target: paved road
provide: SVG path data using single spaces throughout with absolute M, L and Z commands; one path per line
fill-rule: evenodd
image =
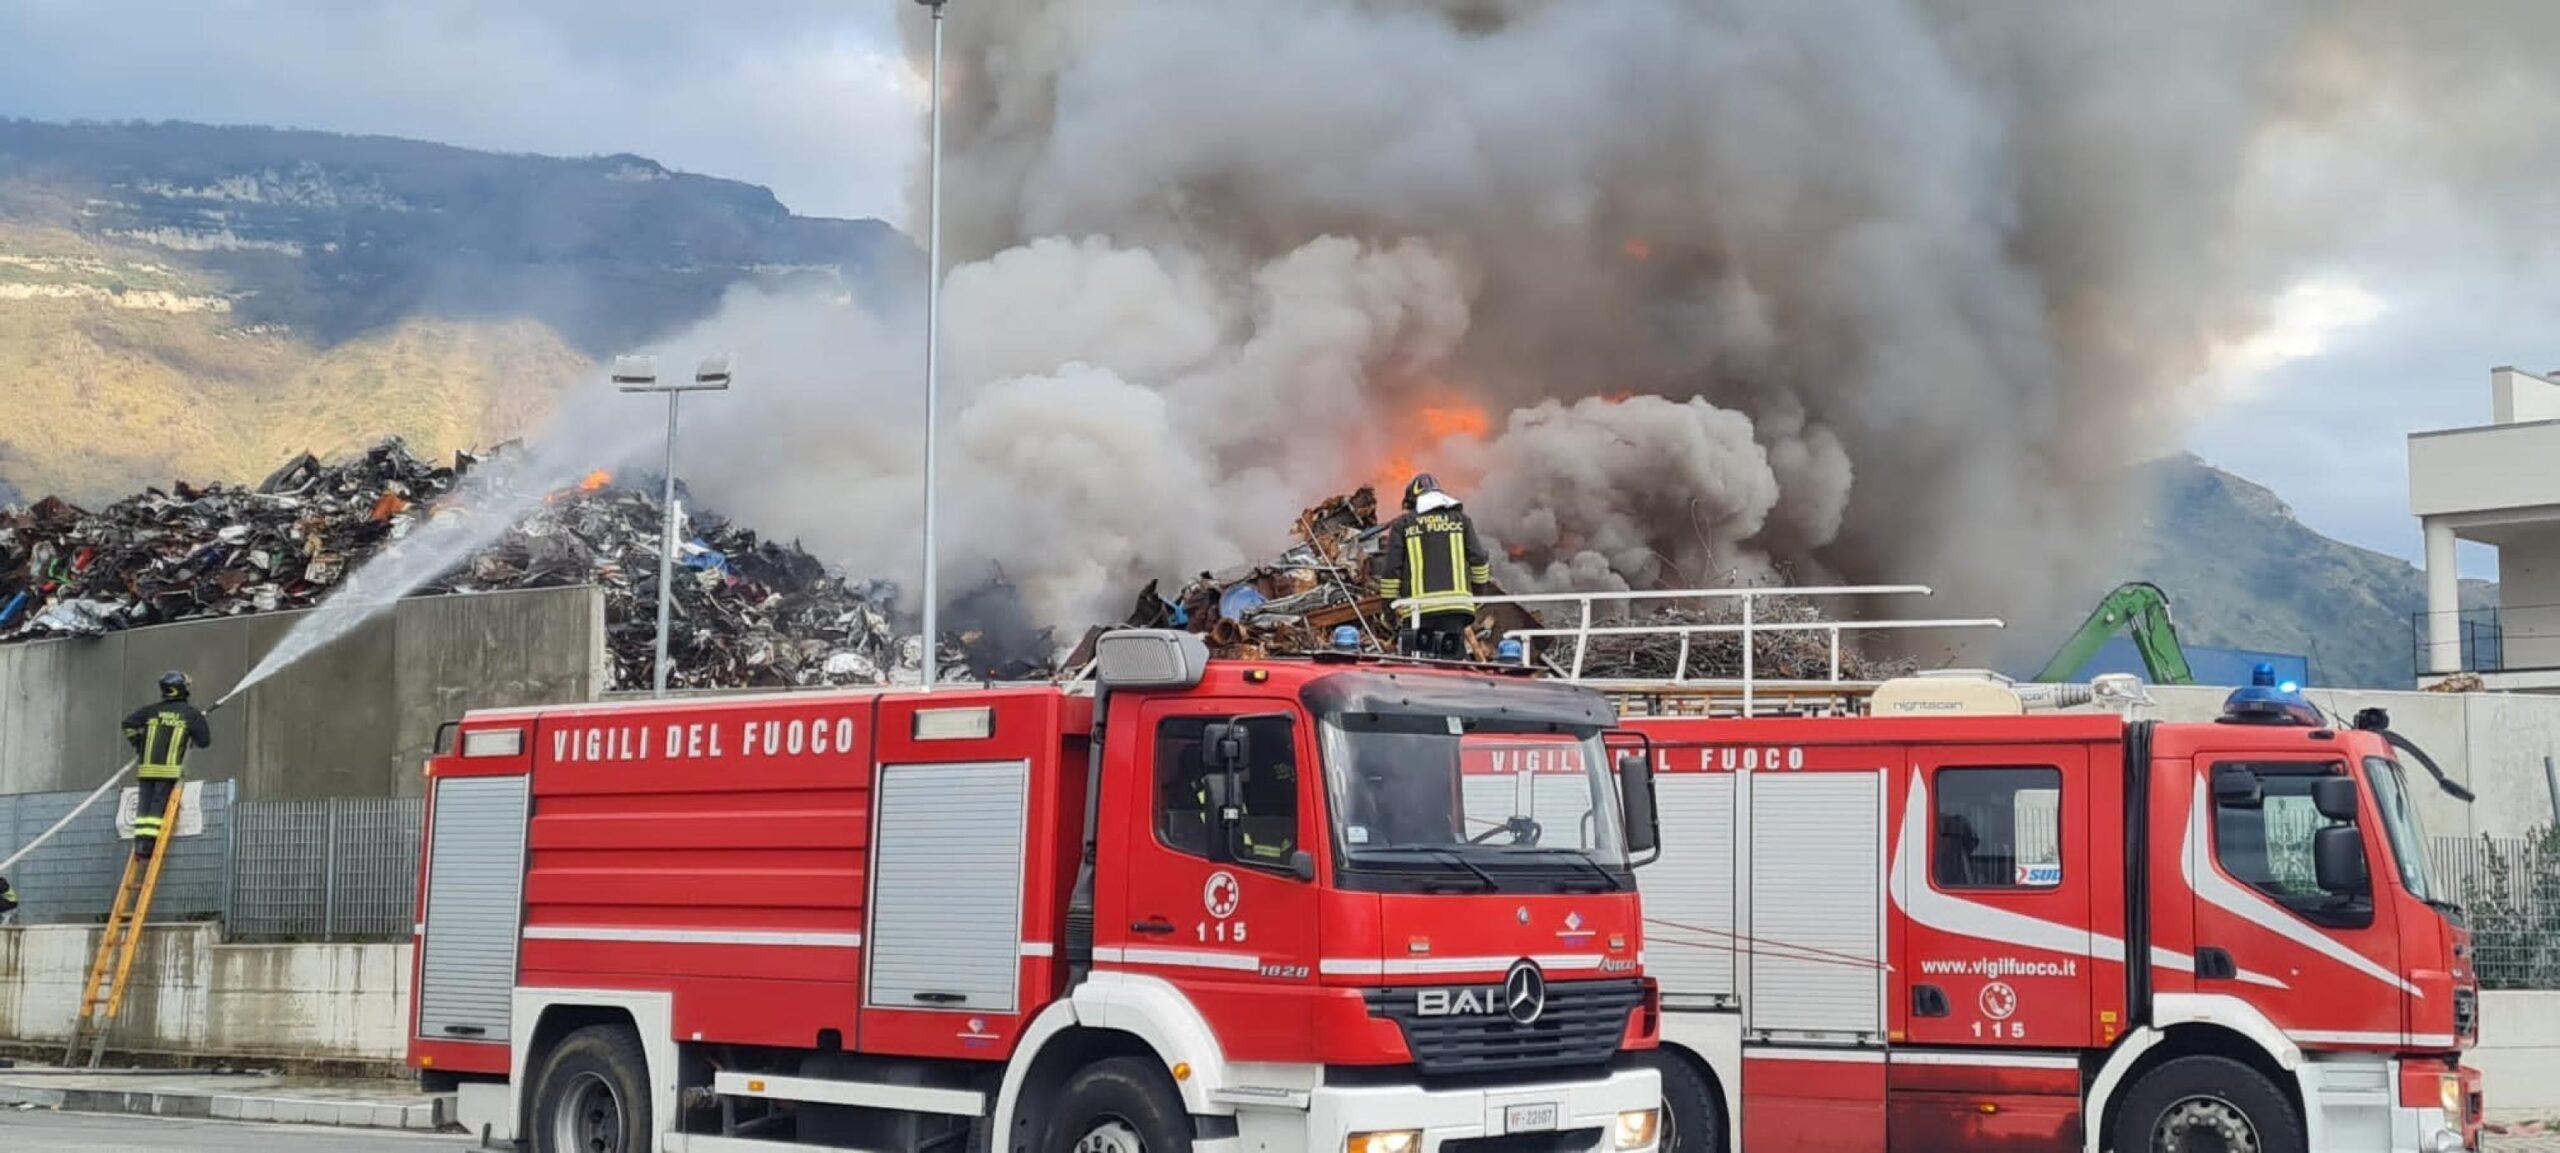
M 314 1153 L 470 1153 L 473 1143 L 458 1135 L 430 1135 L 312 1126 L 271 1125 L 82 1114 L 65 1112 L 0 1110 L 0 1153 Z
M 472 1153 L 473 1143 L 458 1135 L 420 1135 L 312 1126 L 285 1126 L 63 1113 L 40 1111 L 0 1111 L 0 1153 L 325 1153 Z M 2525 1138 L 2492 1136 L 2487 1143 L 2487 1153 L 2560 1153 L 2560 1136 L 2547 1135 Z

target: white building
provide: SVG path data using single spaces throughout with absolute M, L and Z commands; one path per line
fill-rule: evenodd
M 2411 510 L 2424 524 L 2428 608 L 2420 627 L 2425 684 L 2453 672 L 2478 672 L 2489 689 L 2560 692 L 2560 380 L 2501 366 L 2491 372 L 2492 423 L 2481 426 L 2411 434 L 2408 441 Z M 2479 542 L 2499 549 L 2499 606 L 2465 613 L 2460 605 L 2455 542 Z

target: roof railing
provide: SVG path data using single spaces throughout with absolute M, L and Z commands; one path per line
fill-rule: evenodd
M 1477 605 L 1570 606 L 1576 619 L 1571 626 L 1544 625 L 1507 631 L 1504 636 L 1522 641 L 1521 664 L 1534 664 L 1540 641 L 1569 641 L 1571 651 L 1564 675 L 1573 682 L 1621 689 L 1737 688 L 1731 678 L 1693 679 L 1689 676 L 1694 638 L 1704 635 L 1742 636 L 1740 689 L 1744 716 L 1754 713 L 1759 689 L 1754 641 L 1763 633 L 1819 633 L 1828 639 L 1828 675 L 1824 680 L 1792 679 L 1765 683 L 1772 689 L 1846 689 L 1854 684 L 1842 678 L 1842 636 L 1847 633 L 2006 628 L 2000 618 L 1896 618 L 1865 620 L 1766 620 L 1761 603 L 1776 598 L 1803 599 L 1888 596 L 1931 596 L 1934 589 L 1924 585 L 1834 585 L 1814 586 L 1670 590 L 1638 590 L 1483 596 L 1472 598 Z M 1591 644 L 1595 638 L 1676 637 L 1679 643 L 1673 674 L 1667 681 L 1585 678 Z M 1608 618 L 1595 619 L 1595 610 L 1605 605 L 1625 609 L 1639 603 L 1678 602 L 1739 602 L 1738 622 L 1609 623 Z M 1392 607 L 1413 620 L 1419 607 L 1411 598 L 1394 601 Z

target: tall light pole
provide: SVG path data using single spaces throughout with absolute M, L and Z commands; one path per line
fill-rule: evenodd
M 731 383 L 730 358 L 725 354 L 705 358 L 690 381 L 659 382 L 654 356 L 624 356 L 616 359 L 610 379 L 624 393 L 664 393 L 667 403 L 662 515 L 662 551 L 658 585 L 654 680 L 654 695 L 663 698 L 668 690 L 671 671 L 669 652 L 673 572 L 679 517 L 676 496 L 676 450 L 678 434 L 678 401 L 684 392 L 727 390 Z
M 941 180 L 943 24 L 945 0 L 917 0 L 931 9 L 933 44 L 929 156 L 928 251 L 929 266 L 926 323 L 923 508 L 922 623 L 923 633 L 921 687 L 930 691 L 938 681 L 939 647 L 938 616 L 937 494 L 938 484 L 939 301 L 941 285 Z

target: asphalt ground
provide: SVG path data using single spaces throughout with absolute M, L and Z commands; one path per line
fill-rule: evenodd
M 424 1134 L 305 1125 L 280 1125 L 60 1112 L 41 1110 L 0 1110 L 0 1151 L 11 1153 L 331 1153 L 467 1153 L 475 1146 L 461 1134 Z

